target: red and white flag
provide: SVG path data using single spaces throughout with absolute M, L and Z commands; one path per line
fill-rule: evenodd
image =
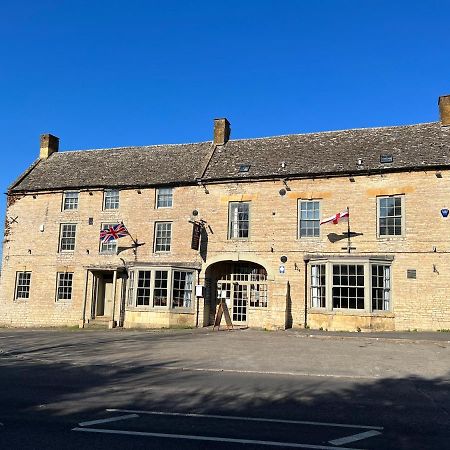
M 332 222 L 334 224 L 338 224 L 338 222 L 342 219 L 347 219 L 348 221 L 349 215 L 349 210 L 345 210 L 345 211 L 336 214 L 321 221 L 320 224 L 321 225 Z

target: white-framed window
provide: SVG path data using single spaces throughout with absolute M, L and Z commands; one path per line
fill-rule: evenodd
M 108 190 L 104 190 L 104 196 L 103 209 L 106 210 L 114 210 L 119 209 L 119 190 L 115 189 L 106 189 Z
M 151 270 L 142 270 L 138 272 L 138 279 L 136 299 L 136 306 L 150 306 L 151 290 Z
M 188 271 L 175 270 L 173 273 L 172 301 L 172 308 L 191 308 L 192 304 L 193 278 L 193 273 Z
M 79 191 L 65 191 L 63 195 L 63 210 L 77 210 L 78 208 Z
M 325 290 L 326 288 L 326 264 L 311 264 L 311 306 L 314 308 L 325 308 L 326 304 Z
M 60 233 L 59 252 L 73 252 L 75 248 L 76 230 L 76 224 L 70 223 L 66 224 L 60 224 Z
M 154 243 L 154 253 L 163 252 L 170 252 L 171 248 L 172 228 L 172 222 L 155 222 Z
M 127 291 L 127 307 L 167 309 L 182 310 L 192 310 L 193 305 L 194 271 L 180 268 L 158 267 L 151 268 L 137 268 L 129 269 Z
M 389 265 L 373 264 L 371 268 L 372 272 L 372 310 L 388 311 L 390 310 L 391 282 L 391 268 Z
M 116 254 L 117 252 L 117 239 L 113 239 L 105 243 L 102 241 L 100 241 L 100 253 L 103 254 Z M 112 226 L 117 225 L 117 223 L 106 223 L 101 225 L 101 230 L 105 230 Z
M 298 213 L 299 221 L 298 226 L 299 234 L 298 238 L 311 237 L 320 237 L 320 201 L 316 200 L 299 200 L 298 205 Z
M 339 264 L 332 264 L 333 276 L 332 289 L 333 309 L 355 309 L 364 310 L 365 306 L 365 288 L 364 265 L 360 264 Z
M 24 299 L 28 299 L 30 295 L 31 273 L 30 271 L 23 271 L 21 272 L 16 272 L 15 300 L 19 300 Z
M 259 308 L 266 308 L 268 305 L 268 288 L 267 284 L 263 283 L 251 283 L 250 286 L 250 299 L 249 303 L 250 307 Z
M 404 235 L 404 195 L 395 195 L 393 196 L 389 196 L 377 197 L 378 223 L 378 236 L 383 237 L 400 236 Z
M 153 307 L 163 307 L 167 306 L 168 302 L 168 270 L 156 270 L 154 279 L 153 302 Z
M 161 188 L 157 189 L 156 200 L 156 208 L 171 208 L 173 205 L 173 189 L 169 187 L 167 188 Z
M 73 279 L 73 272 L 57 272 L 57 284 L 56 301 L 69 301 L 72 299 Z
M 230 202 L 229 205 L 228 237 L 230 239 L 249 239 L 250 215 L 250 202 Z
M 355 313 L 373 313 L 388 312 L 392 310 L 391 290 L 392 286 L 392 260 L 386 257 L 354 258 L 335 258 L 311 260 L 308 265 L 309 275 L 309 304 L 312 309 L 346 311 Z

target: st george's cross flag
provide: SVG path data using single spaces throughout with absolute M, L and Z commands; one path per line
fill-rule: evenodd
M 348 221 L 349 215 L 349 211 L 348 209 L 340 213 L 338 213 L 332 216 L 322 220 L 320 223 L 320 225 L 326 224 L 331 222 L 334 224 L 338 224 L 338 222 L 342 219 L 347 219 Z
M 119 223 L 119 224 L 110 225 L 108 226 L 104 229 L 100 231 L 100 239 L 102 243 L 106 243 L 112 240 L 115 240 L 125 236 L 129 235 L 129 233 L 127 229 L 123 223 Z

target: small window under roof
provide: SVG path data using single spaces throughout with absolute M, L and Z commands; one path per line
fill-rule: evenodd
M 250 164 L 240 164 L 239 167 L 239 172 L 242 173 L 249 172 L 250 166 Z
M 381 155 L 380 156 L 380 163 L 392 163 L 393 161 L 393 155 L 389 154 L 383 154 Z

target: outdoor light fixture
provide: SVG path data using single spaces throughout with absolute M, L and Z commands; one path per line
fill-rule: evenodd
M 350 176 L 349 179 L 349 181 L 353 183 L 354 181 L 355 183 L 355 178 L 352 176 Z
M 436 178 L 437 177 L 438 178 L 442 178 L 442 173 L 438 171 L 435 173 Z

